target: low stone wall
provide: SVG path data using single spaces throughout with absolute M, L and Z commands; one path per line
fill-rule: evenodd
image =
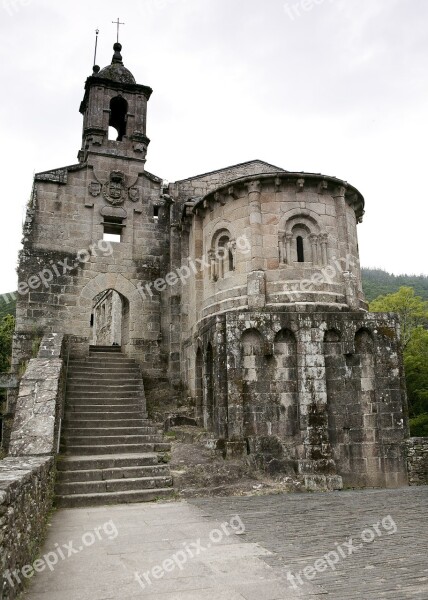
M 25 581 L 33 572 L 32 568 L 25 566 L 33 564 L 44 537 L 47 518 L 52 506 L 54 485 L 54 457 L 18 457 L 5 459 L 0 462 L 0 570 L 1 576 L 0 599 L 5 600 L 13 600 L 22 589 Z
M 409 483 L 411 485 L 428 485 L 428 438 L 415 437 L 407 440 L 406 443 L 406 449 Z
M 57 449 L 60 425 L 64 407 L 64 362 L 61 357 L 64 345 L 64 336 L 53 333 L 45 336 L 41 342 L 37 357 L 30 360 L 20 383 L 9 447 L 9 456 L 31 456 L 54 455 Z
M 0 600 L 13 600 L 21 590 L 26 579 L 33 574 L 32 564 L 43 541 L 47 517 L 53 505 L 55 472 L 55 457 L 60 431 L 61 418 L 63 414 L 65 370 L 63 357 L 64 353 L 64 335 L 53 333 L 43 336 L 38 353 L 37 358 L 31 359 L 20 382 L 9 448 L 9 456 L 0 462 Z

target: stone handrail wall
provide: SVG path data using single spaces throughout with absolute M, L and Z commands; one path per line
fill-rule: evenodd
M 428 485 L 428 437 L 415 437 L 407 440 L 406 445 L 407 462 L 409 481 L 409 485 Z
M 9 456 L 35 456 L 52 455 L 56 453 L 60 424 L 64 407 L 64 362 L 61 356 L 64 344 L 64 339 L 62 335 L 53 333 L 45 336 L 41 343 L 37 358 L 31 359 L 21 380 L 19 390 L 9 448 Z
M 9 456 L 0 462 L 0 599 L 5 600 L 13 600 L 22 589 L 24 582 L 33 572 L 31 566 L 43 541 L 47 518 L 52 508 L 54 495 L 55 467 L 55 457 L 60 431 L 60 425 L 64 407 L 65 364 L 62 357 L 64 353 L 64 336 L 57 334 L 48 334 L 42 340 L 37 358 L 30 360 L 20 383 L 12 432 Z
M 13 600 L 21 590 L 25 580 L 29 577 L 32 570 L 24 567 L 32 564 L 43 541 L 48 515 L 52 507 L 54 480 L 54 457 L 32 457 L 24 458 L 19 457 L 0 460 L 0 558 L 1 580 L 0 597 L 4 600 Z

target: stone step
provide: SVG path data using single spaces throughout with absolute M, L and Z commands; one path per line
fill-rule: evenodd
M 107 408 L 104 404 L 100 408 L 99 405 L 88 405 L 85 407 L 78 407 L 82 410 L 73 410 L 68 406 L 65 413 L 65 421 L 72 420 L 97 421 L 128 420 L 133 420 L 137 419 L 143 421 L 142 425 L 149 425 L 150 423 L 146 415 L 142 411 L 141 406 L 138 404 L 136 409 L 132 411 L 132 406 L 123 407 L 122 405 L 114 405 L 113 411 L 110 404 Z
M 97 481 L 58 483 L 55 487 L 55 493 L 59 495 L 71 495 L 97 493 L 131 491 L 137 491 L 146 489 L 167 488 L 172 486 L 172 481 L 171 477 L 165 476 L 159 476 L 155 477 L 133 478 L 126 478 Z
M 170 452 L 170 444 L 166 443 L 153 443 L 123 444 L 116 443 L 112 445 L 105 444 L 101 445 L 68 445 L 64 450 L 66 454 L 78 456 L 88 456 L 102 454 L 120 454 L 137 453 L 139 454 L 149 452 Z
M 109 370 L 104 373 L 89 370 L 87 371 L 78 371 L 69 373 L 69 379 L 70 383 L 77 382 L 82 382 L 82 383 L 95 381 L 100 382 L 115 383 L 123 381 L 135 381 L 133 380 L 141 381 L 141 376 L 139 372 L 135 371 L 130 371 L 125 373 L 121 371 L 114 374 Z
M 93 352 L 105 352 L 120 353 L 121 351 L 121 346 L 113 345 L 108 346 L 104 345 L 90 345 L 89 348 L 90 353 Z
M 72 399 L 79 398 L 83 396 L 94 399 L 101 398 L 107 398 L 125 397 L 120 395 L 121 390 L 112 391 L 110 390 L 98 391 L 96 388 L 90 391 L 84 391 L 86 392 L 71 390 L 66 393 L 67 398 Z M 124 390 L 126 393 L 126 399 L 133 399 L 138 396 L 142 394 L 142 389 L 137 389 L 133 390 Z
M 153 452 L 147 452 L 145 453 L 137 453 L 117 455 L 112 454 L 94 455 L 90 457 L 68 456 L 66 457 L 60 456 L 57 461 L 57 468 L 59 472 L 64 472 L 82 470 L 98 470 L 130 468 L 136 467 L 137 468 L 148 466 L 154 466 L 158 465 L 159 455 Z
M 93 360 L 89 361 L 70 361 L 68 365 L 68 371 L 81 370 L 85 371 L 90 370 L 100 370 L 101 372 L 105 372 L 109 370 L 115 371 L 118 370 L 141 372 L 140 367 L 133 361 L 126 361 L 114 362 L 106 364 L 102 361 Z
M 138 365 L 134 361 L 115 357 L 109 359 L 105 358 L 99 359 L 91 359 L 79 361 L 69 361 L 69 368 L 98 368 L 103 369 L 110 368 L 117 368 L 115 369 L 127 368 L 138 369 Z
M 160 488 L 153 490 L 146 490 L 91 494 L 81 494 L 69 496 L 56 496 L 56 502 L 57 506 L 62 507 L 96 506 L 113 504 L 145 502 L 154 501 L 165 498 L 170 498 L 173 494 L 173 488 Z
M 142 391 L 143 387 L 140 382 L 137 380 L 133 382 L 123 382 L 125 383 L 117 382 L 110 384 L 98 382 L 81 382 L 77 381 L 68 385 L 67 388 L 67 394 L 73 395 L 77 392 L 81 394 L 104 393 L 104 392 L 117 393 L 139 392 Z
M 137 415 L 142 415 L 145 419 L 141 404 L 129 404 L 125 405 L 121 404 L 99 404 L 88 402 L 87 404 L 73 405 L 67 402 L 66 409 L 66 414 L 75 414 L 79 413 L 86 416 L 87 413 L 95 415 L 105 415 L 109 418 L 112 418 L 112 415 L 120 414 L 124 415 L 125 414 L 133 417 Z
M 129 479 L 153 477 L 170 477 L 169 466 L 161 464 L 155 464 L 147 466 L 133 466 L 114 468 L 99 469 L 73 470 L 58 471 L 58 483 L 83 482 L 89 482 L 109 480 Z
M 120 406 L 124 407 L 126 411 L 129 411 L 129 406 L 139 406 L 140 410 L 142 410 L 141 396 L 135 396 L 135 395 L 130 398 L 112 397 L 96 397 L 80 396 L 73 398 L 67 398 L 66 407 L 66 411 L 69 407 L 88 406 L 97 406 L 101 407 L 116 406 Z
M 172 494 L 172 480 L 169 468 L 164 462 L 171 448 L 143 410 L 144 402 L 144 388 L 140 367 L 116 349 L 97 347 L 86 360 L 71 361 L 68 369 L 65 418 L 62 429 L 61 444 L 62 456 L 57 460 L 58 476 L 56 487 L 57 501 L 60 506 L 84 506 L 153 500 Z
M 143 433 L 152 433 L 157 431 L 157 428 L 144 419 L 140 418 L 114 419 L 84 419 L 75 417 L 73 418 L 67 417 L 63 423 L 63 427 L 64 431 L 81 430 L 90 430 L 91 434 L 95 429 L 106 430 L 110 430 L 117 428 L 135 428 L 144 429 Z
M 69 425 L 65 427 L 65 440 L 71 437 L 106 436 L 137 435 L 150 435 L 148 436 L 158 435 L 157 427 L 125 426 L 118 427 L 116 422 L 115 426 L 109 427 L 99 427 L 95 426 L 91 427 L 73 427 Z
M 125 433 L 121 435 L 105 435 L 89 436 L 91 435 L 75 436 L 71 435 L 66 430 L 63 440 L 66 446 L 66 447 L 78 445 L 94 445 L 96 446 L 105 444 L 110 445 L 115 443 L 120 444 L 128 444 L 151 443 L 161 441 L 161 436 L 155 435 L 129 434 Z

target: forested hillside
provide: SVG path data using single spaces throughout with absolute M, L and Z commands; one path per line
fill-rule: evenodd
M 15 317 L 16 307 L 16 300 L 13 300 L 10 302 L 7 301 L 12 298 L 10 298 L 9 294 L 5 294 L 1 296 L 0 297 L 0 320 L 5 316 L 9 314 L 10 314 Z
M 370 302 L 381 295 L 385 295 L 396 292 L 401 287 L 410 287 L 414 289 L 416 295 L 428 301 L 428 276 L 420 275 L 393 275 L 381 269 L 362 269 L 363 287 L 367 301 Z

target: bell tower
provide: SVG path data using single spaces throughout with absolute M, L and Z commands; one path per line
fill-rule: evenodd
M 78 155 L 79 163 L 86 162 L 90 155 L 113 156 L 119 158 L 126 158 L 145 162 L 148 145 L 150 141 L 146 135 L 147 104 L 153 90 L 149 87 L 137 84 L 135 79 L 131 72 L 124 66 L 121 53 L 122 45 L 118 42 L 113 45 L 114 52 L 111 64 L 101 70 L 98 66 L 94 65 L 92 75 L 87 78 L 85 85 L 85 94 L 80 106 L 80 111 L 83 116 L 83 132 L 82 147 Z

